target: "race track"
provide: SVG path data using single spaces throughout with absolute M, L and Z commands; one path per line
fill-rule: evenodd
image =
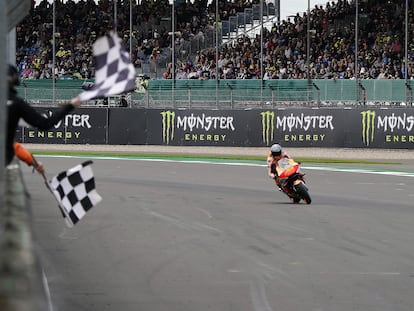
M 274 187 L 263 166 L 244 166 L 212 164 L 99 159 L 93 163 L 98 191 L 104 200 L 91 210 L 74 229 L 66 228 L 54 200 L 46 189 L 40 177 L 23 167 L 24 177 L 32 199 L 37 248 L 43 262 L 54 311 L 327 311 L 414 311 L 414 215 L 412 177 L 319 170 L 304 170 L 313 201 L 311 205 L 293 204 Z M 50 177 L 84 160 L 75 158 L 44 158 Z

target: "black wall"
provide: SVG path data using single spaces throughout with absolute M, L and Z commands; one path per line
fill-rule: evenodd
M 412 148 L 414 144 L 414 109 L 365 109 L 361 108 L 349 109 L 299 109 L 251 110 L 247 111 L 235 110 L 194 110 L 103 108 L 79 108 L 54 128 L 48 131 L 41 131 L 34 129 L 23 128 L 18 133 L 18 139 L 27 143 L 108 144 L 114 145 L 133 144 L 192 146 L 267 146 L 275 142 L 292 147 L 326 147 Z M 54 109 L 38 109 L 48 116 Z

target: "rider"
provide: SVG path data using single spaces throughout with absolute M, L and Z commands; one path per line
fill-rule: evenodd
M 282 146 L 277 143 L 276 143 L 271 146 L 269 151 L 268 153 L 267 162 L 269 170 L 269 177 L 275 180 L 276 186 L 279 188 L 281 188 L 280 182 L 278 178 L 278 174 L 276 168 L 278 164 L 278 161 L 282 158 L 290 158 L 287 154 L 282 151 Z

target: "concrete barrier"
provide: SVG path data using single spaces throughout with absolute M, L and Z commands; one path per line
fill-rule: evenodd
M 43 272 L 39 261 L 34 249 L 31 218 L 30 197 L 26 189 L 18 163 L 14 162 L 5 169 L 5 193 L 0 211 L 0 311 L 38 311 L 50 310 L 43 280 Z

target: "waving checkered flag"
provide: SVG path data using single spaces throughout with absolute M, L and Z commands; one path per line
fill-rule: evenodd
M 93 46 L 93 52 L 95 59 L 95 65 L 96 69 L 95 76 L 95 82 L 92 87 L 92 88 L 83 92 L 79 95 L 81 102 L 95 98 L 104 97 L 125 93 L 135 89 L 136 72 L 128 54 L 122 44 L 122 41 L 114 31 L 111 31 L 105 36 L 98 39 Z
M 48 183 L 48 187 L 54 195 L 58 203 L 64 218 L 68 226 L 71 227 L 79 221 L 91 208 L 102 200 L 101 196 L 96 191 L 93 172 L 91 167 L 92 161 L 87 161 L 66 171 L 62 172 L 56 176 Z

